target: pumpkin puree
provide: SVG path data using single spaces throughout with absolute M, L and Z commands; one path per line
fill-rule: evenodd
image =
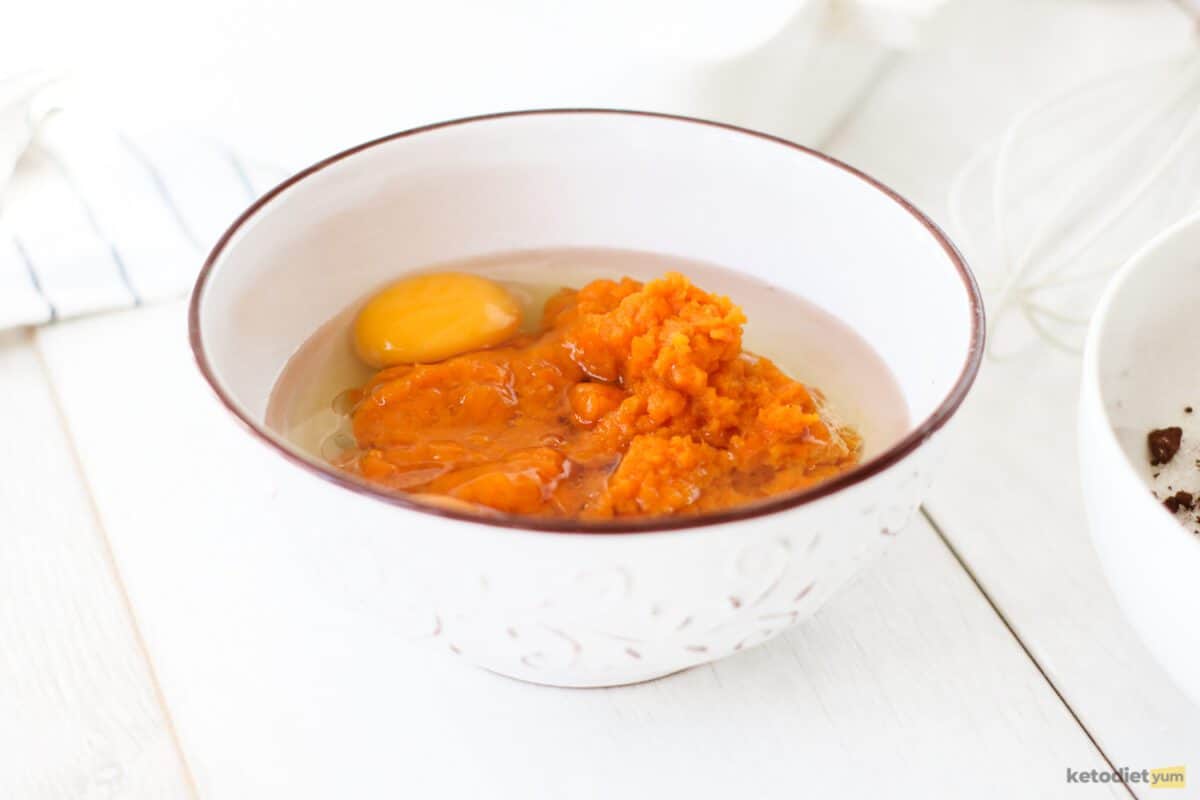
M 814 484 L 856 464 L 861 442 L 854 430 L 837 425 L 823 412 L 820 394 L 783 374 L 771 361 L 741 351 L 743 312 L 726 298 L 706 293 L 675 272 L 644 284 L 631 279 L 594 281 L 578 291 L 564 290 L 546 302 L 540 332 L 436 363 L 398 366 L 381 370 L 362 390 L 351 419 L 358 450 L 343 465 L 375 484 L 459 505 L 539 516 L 598 518 L 691 513 L 721 509 Z

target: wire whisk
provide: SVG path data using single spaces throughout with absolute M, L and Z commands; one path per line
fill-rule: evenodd
M 1040 102 L 1017 115 L 1000 136 L 976 153 L 958 172 L 948 192 L 950 225 L 979 274 L 988 304 L 991 357 L 1003 359 L 1018 355 L 1040 341 L 1070 353 L 1079 353 L 1091 311 L 1107 279 L 1136 248 L 1167 226 L 1200 208 L 1200 53 L 1199 49 L 1109 73 Z

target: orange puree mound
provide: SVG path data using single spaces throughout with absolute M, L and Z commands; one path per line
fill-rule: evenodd
M 861 444 L 854 430 L 835 424 L 821 406 L 820 395 L 783 374 L 771 361 L 741 351 L 743 312 L 726 298 L 706 293 L 678 273 L 643 284 L 629 279 L 592 282 L 578 291 L 564 290 L 547 302 L 540 332 L 433 364 L 405 365 L 382 370 L 365 387 L 352 419 L 358 451 L 346 464 L 370 481 L 395 490 L 445 497 L 505 512 L 559 517 L 602 518 L 688 513 L 721 509 L 814 484 L 856 464 Z

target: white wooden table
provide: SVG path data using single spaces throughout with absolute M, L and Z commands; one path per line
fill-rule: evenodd
M 1200 765 L 1200 714 L 1156 665 L 1120 615 L 1088 543 L 1073 461 L 1077 360 L 1048 350 L 1005 365 L 988 364 L 960 417 L 950 455 L 924 511 L 888 552 L 809 622 L 752 652 L 649 684 L 610 690 L 556 690 L 524 685 L 394 641 L 383 620 L 321 605 L 284 606 L 274 599 L 280 585 L 303 591 L 306 570 L 285 564 L 273 575 L 242 568 L 258 545 L 246 518 L 270 503 L 268 492 L 220 462 L 233 428 L 200 385 L 184 340 L 184 304 L 177 303 L 0 335 L 0 563 L 0 798 L 648 797 L 1129 797 L 1124 787 L 1066 784 L 1067 770 Z M 819 145 L 886 181 L 940 219 L 949 178 L 967 156 L 1021 108 L 1055 87 L 1186 44 L 1191 27 L 1167 0 L 978 1 L 948 7 L 918 52 L 888 61 Z M 1200 796 L 1200 773 L 1191 788 L 1170 796 Z

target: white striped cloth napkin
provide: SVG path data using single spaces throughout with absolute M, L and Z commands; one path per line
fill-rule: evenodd
M 114 129 L 67 110 L 54 113 L 34 123 L 29 140 L 15 150 L 20 154 L 6 183 L 4 164 L 0 164 L 0 328 L 40 324 L 89 313 L 132 307 L 187 294 L 208 249 L 242 209 L 284 177 L 284 171 L 244 159 L 214 138 L 183 132 L 140 136 Z

